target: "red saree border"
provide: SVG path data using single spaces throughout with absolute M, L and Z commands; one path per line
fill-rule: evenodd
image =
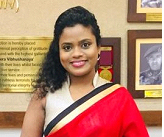
M 54 122 L 57 118 L 58 116 L 52 120 L 46 128 L 44 134 L 45 136 L 49 134 L 54 133 L 56 132 L 67 124 L 80 114 L 86 110 L 94 104 L 102 99 L 117 89 L 121 87 L 119 84 L 108 83 L 104 85 L 99 87 L 100 88 L 95 89 L 89 94 L 85 96 L 71 105 L 68 109 L 75 106 L 72 105 L 78 105 L 66 115 L 62 117 L 61 115 L 63 114 L 61 113 L 65 113 L 63 112 L 68 110 L 65 110 L 59 114 L 62 118 L 57 122 L 56 123 Z M 78 104 L 79 102 L 78 101 L 82 101 L 80 102 L 82 103 Z M 86 99 L 85 97 L 90 97 Z

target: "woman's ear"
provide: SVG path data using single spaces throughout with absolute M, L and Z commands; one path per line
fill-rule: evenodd
M 98 53 L 100 56 L 101 49 L 101 45 L 98 45 Z
M 100 58 L 100 54 L 101 50 L 100 51 L 100 46 L 98 46 L 98 56 L 97 60 L 101 59 Z

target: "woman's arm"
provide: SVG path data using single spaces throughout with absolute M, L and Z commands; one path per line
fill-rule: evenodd
M 21 137 L 42 137 L 44 125 L 45 113 L 45 105 L 46 101 L 45 97 L 41 99 L 39 99 L 34 95 L 31 100 L 28 107 L 26 112 L 25 115 L 22 128 Z

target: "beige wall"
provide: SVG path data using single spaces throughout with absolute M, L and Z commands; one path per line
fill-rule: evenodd
M 61 12 L 70 7 L 74 6 L 81 5 L 85 7 L 95 14 L 96 17 L 101 30 L 101 35 L 104 37 L 121 37 L 121 84 L 127 87 L 127 30 L 136 29 L 162 29 L 162 23 L 128 23 L 127 18 L 128 0 L 39 0 L 27 1 L 19 0 L 19 10 L 16 14 L 14 9 L 7 8 L 6 10 L 0 8 L 0 36 L 53 36 L 54 23 L 57 18 Z M 0 93 L 0 111 L 25 111 L 30 98 L 30 95 L 26 93 Z M 140 110 L 161 110 L 161 99 L 157 99 L 149 100 L 138 99 L 136 100 L 138 107 L 139 105 Z

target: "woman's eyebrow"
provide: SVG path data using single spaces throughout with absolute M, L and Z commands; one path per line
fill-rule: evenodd
M 69 42 L 65 42 L 61 43 L 61 45 L 71 45 L 73 43 Z
M 83 43 L 87 41 L 87 42 L 92 40 L 89 39 L 84 39 L 78 42 L 79 44 Z

